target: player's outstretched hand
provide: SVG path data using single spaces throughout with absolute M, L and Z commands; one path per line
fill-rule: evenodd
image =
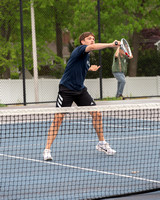
M 95 65 L 91 65 L 89 69 L 89 71 L 96 71 L 101 67 L 96 65 Z

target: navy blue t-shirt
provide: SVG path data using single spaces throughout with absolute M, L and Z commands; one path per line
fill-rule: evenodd
M 84 87 L 84 81 L 87 73 L 90 66 L 90 64 L 89 57 L 90 57 L 88 52 L 85 52 L 87 45 L 81 45 L 74 49 L 70 57 L 61 80 L 60 83 L 66 87 L 71 90 L 75 90 L 78 91 L 83 89 Z

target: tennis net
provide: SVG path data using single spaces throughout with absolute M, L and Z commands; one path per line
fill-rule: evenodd
M 85 107 L 57 108 L 0 109 L 0 199 L 5 200 L 32 200 L 36 200 L 83 199 L 96 199 L 114 197 L 134 193 L 156 190 L 160 190 L 160 104 L 114 105 Z M 43 161 L 43 152 L 47 141 L 48 131 L 56 114 L 64 117 L 56 138 L 51 147 L 53 161 Z M 103 135 L 112 148 L 116 150 L 116 154 L 110 156 L 103 152 L 96 149 L 98 138 L 93 123 L 99 124 L 102 122 L 103 126 Z M 93 120 L 92 116 L 102 116 L 102 120 L 98 121 L 101 117 Z M 97 125 L 97 130 L 102 131 Z

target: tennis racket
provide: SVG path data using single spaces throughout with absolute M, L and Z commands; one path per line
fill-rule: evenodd
M 121 44 L 120 47 L 129 58 L 131 55 L 132 55 L 130 47 L 126 39 L 122 38 L 121 40 Z M 115 44 L 117 45 L 119 43 L 116 42 Z

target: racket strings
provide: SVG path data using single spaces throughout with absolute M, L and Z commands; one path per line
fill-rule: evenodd
M 121 41 L 121 49 L 124 49 L 122 50 L 126 53 L 125 54 L 130 56 L 131 54 L 130 46 L 129 45 L 127 41 L 123 38 Z

